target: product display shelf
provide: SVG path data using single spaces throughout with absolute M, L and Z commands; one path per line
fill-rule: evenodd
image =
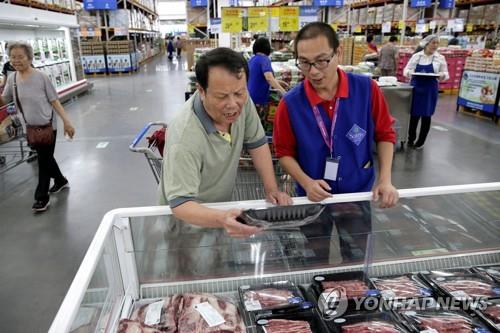
M 190 228 L 173 218 L 169 207 L 150 207 L 117 209 L 105 215 L 77 274 L 49 331 L 58 333 L 82 330 L 106 332 L 115 332 L 120 318 L 128 318 L 136 303 L 182 293 L 204 292 L 228 297 L 238 305 L 237 287 L 268 282 L 288 280 L 298 285 L 311 283 L 314 275 L 362 270 L 372 277 L 500 263 L 500 195 L 500 183 L 488 183 L 400 190 L 401 201 L 395 208 L 381 209 L 370 203 L 372 193 L 341 194 L 323 202 L 324 209 L 319 217 L 309 225 L 286 231 L 267 231 L 248 239 L 232 239 L 219 230 Z M 265 201 L 242 201 L 208 205 L 215 208 L 272 209 Z M 240 307 L 248 332 L 255 332 L 255 322 Z M 294 198 L 294 206 L 277 210 L 299 209 L 310 202 L 303 198 Z

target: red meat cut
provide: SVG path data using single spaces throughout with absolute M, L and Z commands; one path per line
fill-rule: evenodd
M 342 333 L 399 333 L 395 326 L 387 322 L 379 321 L 367 321 L 365 322 L 359 322 L 359 323 L 342 326 Z
M 263 327 L 266 333 L 291 333 L 289 332 L 298 333 L 312 333 L 309 323 L 307 321 L 293 320 L 276 319 L 272 319 Z
M 286 289 L 266 288 L 267 289 L 255 290 L 250 290 L 245 292 L 243 296 L 245 301 L 258 301 L 263 309 L 281 306 L 289 305 L 289 299 L 295 296 L 292 292 Z
M 446 316 L 420 317 L 418 316 L 414 318 L 419 322 L 419 328 L 422 330 L 433 329 L 441 333 L 468 333 L 472 332 L 473 328 L 469 320 L 461 316 L 458 315 L 454 316 Z
M 175 333 L 177 330 L 176 325 L 179 313 L 182 308 L 183 299 L 182 295 L 176 295 L 169 297 L 165 298 L 164 303 L 162 310 L 160 319 L 160 323 L 150 326 L 167 333 Z M 146 317 L 147 312 L 149 304 L 147 304 L 140 307 L 134 311 L 130 318 L 132 320 L 138 321 L 144 324 Z
M 465 292 L 468 296 L 473 297 L 490 297 L 495 295 L 490 284 L 476 280 L 455 280 L 451 281 L 448 281 L 438 284 L 443 288 L 450 292 L 461 291 Z
M 374 284 L 380 291 L 388 290 L 393 292 L 395 298 L 411 298 L 418 297 L 422 296 L 420 290 L 421 288 L 418 283 L 404 275 L 400 277 L 393 278 L 377 279 L 373 280 Z
M 500 305 L 493 305 L 495 306 L 490 306 L 483 312 L 495 322 L 493 323 L 499 324 L 500 322 Z
M 122 319 L 120 321 L 117 333 L 162 333 L 162 331 L 156 329 L 150 326 L 141 323 L 137 321 L 133 321 L 128 319 Z

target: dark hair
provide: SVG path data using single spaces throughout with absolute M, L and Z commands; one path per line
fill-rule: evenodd
M 259 36 L 258 34 L 254 34 L 253 37 L 254 40 L 256 40 L 260 37 Z
M 268 39 L 264 37 L 259 37 L 255 42 L 253 46 L 253 54 L 262 53 L 268 56 L 271 54 L 271 47 L 270 43 Z
M 366 41 L 369 43 L 372 42 L 374 38 L 373 35 L 369 35 L 366 37 Z
M 221 67 L 227 70 L 236 76 L 237 75 L 244 71 L 248 81 L 249 74 L 249 70 L 247 62 L 241 54 L 229 48 L 219 47 L 204 54 L 199 58 L 196 64 L 195 69 L 196 78 L 199 85 L 205 90 L 207 89 L 209 77 L 208 78 L 209 69 L 213 67 Z
M 315 38 L 319 36 L 323 36 L 327 38 L 329 45 L 335 52 L 339 46 L 339 40 L 337 35 L 334 29 L 328 24 L 321 22 L 313 22 L 304 26 L 297 34 L 293 43 L 294 47 L 295 56 L 297 59 L 298 53 L 298 45 L 299 41 L 304 40 L 311 39 Z
M 394 42 L 398 41 L 398 38 L 395 36 L 391 36 L 389 40 L 389 42 Z
M 454 35 L 455 38 L 459 36 L 459 32 L 455 32 Z

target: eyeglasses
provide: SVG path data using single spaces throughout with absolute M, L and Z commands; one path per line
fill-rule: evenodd
M 330 59 L 320 59 L 314 62 L 310 62 L 301 60 L 296 60 L 296 65 L 300 70 L 305 71 L 309 71 L 313 65 L 317 70 L 320 70 L 325 69 L 329 64 L 335 56 L 336 55 L 335 53 L 330 56 Z

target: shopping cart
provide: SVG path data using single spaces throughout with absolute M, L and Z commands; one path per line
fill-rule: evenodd
M 263 184 L 254 166 L 249 152 L 243 151 L 239 162 L 235 188 L 231 199 L 235 201 L 250 200 L 256 200 L 265 198 L 265 193 Z M 150 122 L 136 136 L 129 148 L 132 152 L 141 153 L 145 156 L 149 166 L 157 183 L 159 183 L 161 175 L 163 157 L 154 143 L 150 143 L 141 145 L 145 138 L 148 138 L 147 134 L 152 134 L 159 129 L 163 128 L 167 128 L 167 124 L 163 122 Z M 295 196 L 295 183 L 291 177 L 284 172 L 275 156 L 270 136 L 268 137 L 270 148 L 273 156 L 272 161 L 278 186 L 281 191 L 285 192 L 291 196 Z
M 19 165 L 25 162 L 30 162 L 36 160 L 36 153 L 29 147 L 25 138 L 24 130 L 21 121 L 18 116 L 14 104 L 11 104 L 0 107 L 1 119 L 5 121 L 8 116 L 8 126 L 2 128 L 3 132 L 0 135 L 0 175 Z

